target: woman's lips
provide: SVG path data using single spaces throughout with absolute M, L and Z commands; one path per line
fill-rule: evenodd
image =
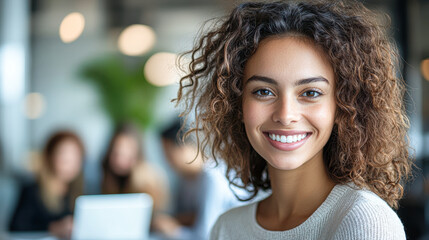
M 272 146 L 280 150 L 285 151 L 292 151 L 297 149 L 303 145 L 312 134 L 310 133 L 312 132 L 292 131 L 287 132 L 281 131 L 272 131 L 268 132 L 264 132 L 264 134 L 267 139 Z

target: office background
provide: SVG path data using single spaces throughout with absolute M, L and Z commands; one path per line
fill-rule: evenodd
M 241 1 L 217 0 L 17 0 L 0 0 L 0 212 L 0 231 L 5 231 L 9 215 L 16 197 L 16 179 L 27 176 L 47 137 L 56 130 L 65 128 L 74 130 L 83 138 L 87 152 L 85 161 L 86 191 L 96 192 L 99 177 L 99 164 L 115 123 L 123 120 L 123 115 L 136 121 L 144 130 L 144 145 L 146 159 L 170 171 L 164 160 L 158 132 L 181 111 L 171 101 L 176 95 L 178 73 L 165 73 L 165 69 L 171 69 L 170 65 L 160 69 L 148 69 L 155 82 L 145 82 L 142 92 L 127 94 L 127 89 L 133 89 L 132 78 L 142 76 L 151 81 L 144 73 L 145 63 L 151 61 L 170 62 L 179 54 L 191 49 L 200 28 L 209 19 L 224 15 Z M 410 238 L 417 239 L 429 231 L 429 183 L 425 180 L 429 173 L 429 93 L 429 45 L 429 0 L 367 0 L 363 3 L 371 9 L 389 15 L 391 20 L 391 34 L 400 51 L 402 68 L 400 73 L 406 81 L 408 93 L 405 99 L 411 123 L 409 135 L 417 166 L 414 179 L 407 187 L 405 198 L 399 212 Z M 120 44 L 127 28 L 136 24 L 143 24 L 151 35 L 139 41 L 147 46 L 139 52 L 127 52 Z M 103 88 L 109 81 L 114 82 L 123 79 L 122 91 L 116 95 Z M 67 36 L 67 26 L 61 33 L 61 25 L 67 25 L 67 17 L 75 24 L 81 21 L 81 25 L 71 25 L 71 35 Z M 115 95 L 118 102 L 130 105 L 129 109 L 122 112 L 115 105 Z M 169 174 L 170 182 L 174 182 L 174 174 Z M 168 77 L 168 82 L 156 81 Z M 125 39 L 125 45 L 134 46 Z M 141 108 L 136 106 L 141 101 Z

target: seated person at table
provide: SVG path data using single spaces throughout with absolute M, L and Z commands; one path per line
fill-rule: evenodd
M 16 209 L 11 220 L 9 230 L 12 231 L 48 231 L 55 236 L 62 238 L 70 238 L 72 227 L 72 216 L 74 200 L 82 193 L 83 185 L 83 176 L 81 169 L 84 156 L 84 148 L 82 143 L 78 136 L 71 132 L 67 131 L 62 131 L 53 134 L 46 144 L 41 161 L 40 167 L 36 173 L 36 182 L 23 186 Z
M 162 143 L 165 155 L 168 162 L 172 169 L 178 174 L 179 180 L 177 191 L 172 201 L 175 204 L 173 216 L 165 214 L 155 219 L 154 226 L 155 230 L 163 234 L 166 238 L 177 239 L 207 239 L 211 228 L 219 215 L 231 208 L 243 204 L 234 196 L 224 175 L 226 169 L 219 165 L 218 167 L 205 165 L 199 154 L 195 160 L 197 152 L 197 146 L 192 143 L 188 138 L 182 141 L 183 136 L 181 128 L 181 122 L 178 120 L 162 132 Z
M 102 163 L 103 173 L 102 186 L 102 194 L 109 194 L 132 193 L 147 193 L 154 199 L 154 214 L 158 211 L 163 210 L 166 206 L 168 198 L 168 187 L 165 174 L 153 166 L 148 162 L 144 160 L 143 156 L 141 136 L 135 127 L 130 125 L 121 125 L 115 132 L 110 142 L 108 150 Z

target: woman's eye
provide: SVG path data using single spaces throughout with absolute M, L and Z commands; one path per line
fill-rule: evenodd
M 253 93 L 259 96 L 265 97 L 266 96 L 270 96 L 274 95 L 270 90 L 264 89 L 261 89 L 257 90 Z
M 307 91 L 302 94 L 302 96 L 311 98 L 315 98 L 321 95 L 319 92 L 312 90 L 308 91 Z

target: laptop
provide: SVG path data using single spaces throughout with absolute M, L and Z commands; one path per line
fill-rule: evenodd
M 81 196 L 76 199 L 72 236 L 72 240 L 109 240 L 116 239 L 126 240 L 149 239 L 150 224 L 152 215 L 153 201 L 150 195 L 141 193 L 135 194 L 116 194 L 94 195 L 87 195 Z

